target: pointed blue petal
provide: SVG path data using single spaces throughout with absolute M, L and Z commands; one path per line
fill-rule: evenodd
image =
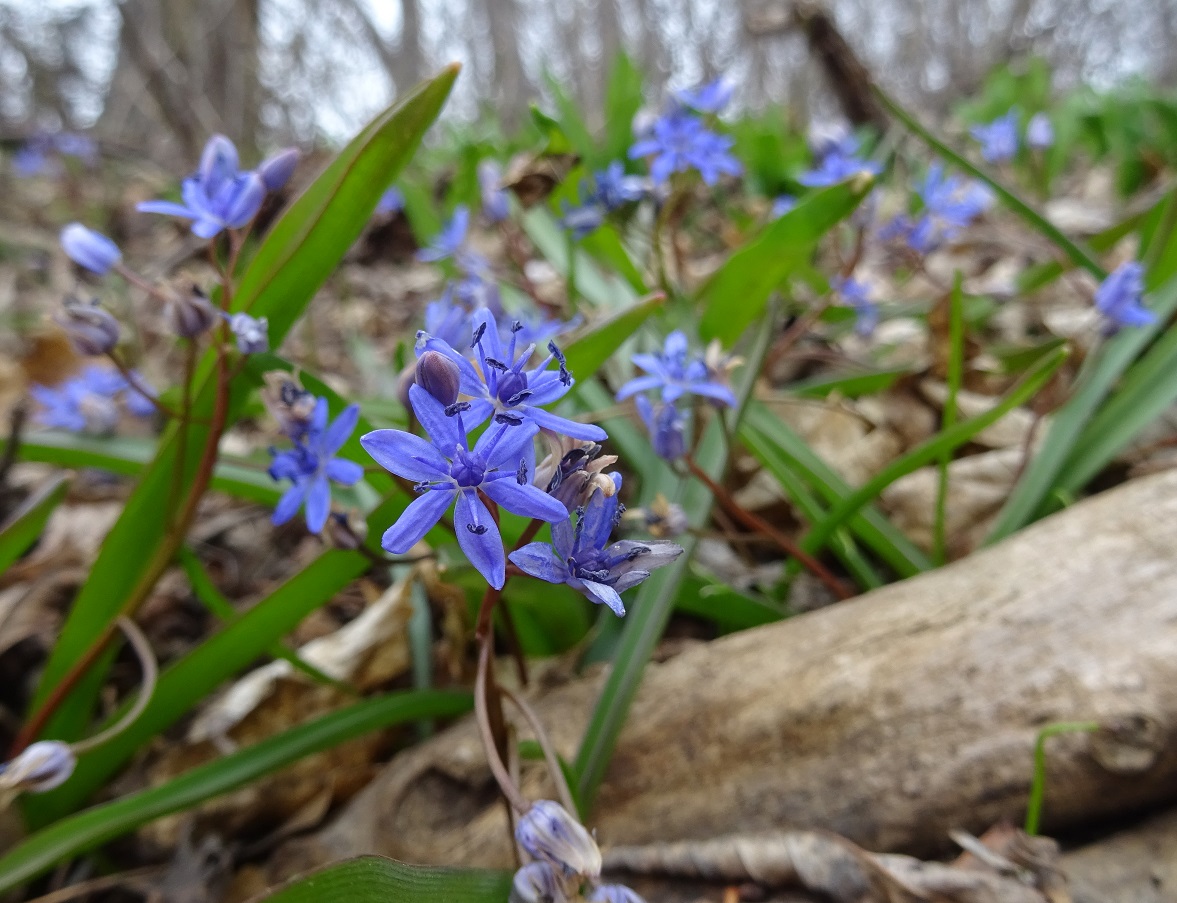
M 499 529 L 485 506 L 473 490 L 464 490 L 459 493 L 455 511 L 454 526 L 459 545 L 474 566 L 493 588 L 501 589 L 505 581 L 505 554 Z
M 448 508 L 453 500 L 454 492 L 441 490 L 439 491 L 426 491 L 409 505 L 394 524 L 387 529 L 382 538 L 382 547 L 387 551 L 394 554 L 406 554 L 434 526 Z
M 325 472 L 329 479 L 346 486 L 350 486 L 356 483 L 363 477 L 364 471 L 362 466 L 355 462 L 345 459 L 331 458 L 325 466 Z
M 584 589 L 584 593 L 591 601 L 606 605 L 619 617 L 624 617 L 626 611 L 620 595 L 610 586 L 587 580 L 581 580 Z
M 529 405 L 524 412 L 527 418 L 542 428 L 557 434 L 566 436 L 575 439 L 598 442 L 602 442 L 608 438 L 607 433 L 600 427 L 593 424 L 581 423 Z
M 567 565 L 561 560 L 549 543 L 532 542 L 513 552 L 508 556 L 511 561 L 527 574 L 550 583 L 565 583 L 569 577 Z
M 353 404 L 345 408 L 331 424 L 325 432 L 322 444 L 322 449 L 325 454 L 332 455 L 336 453 L 350 437 L 354 431 L 359 418 L 360 409 L 358 404 Z
M 321 474 L 310 481 L 307 493 L 306 506 L 306 515 L 308 530 L 313 533 L 318 534 L 324 528 L 330 509 L 331 503 L 330 490 L 326 476 Z
M 540 519 L 550 523 L 568 518 L 568 512 L 563 504 L 530 484 L 520 485 L 513 478 L 509 478 L 487 482 L 482 485 L 483 491 L 506 510 L 522 516 Z
M 293 518 L 302 505 L 306 488 L 304 484 L 295 484 L 288 488 L 279 500 L 271 519 L 272 524 L 276 526 L 286 523 Z
M 360 438 L 360 443 L 372 458 L 381 466 L 397 475 L 416 482 L 447 479 L 449 475 L 449 463 L 437 449 L 425 440 L 404 431 L 389 429 L 371 431 Z

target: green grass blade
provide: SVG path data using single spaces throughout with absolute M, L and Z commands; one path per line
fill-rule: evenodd
M 944 454 L 968 442 L 971 438 L 1015 408 L 1029 400 L 1049 379 L 1068 356 L 1066 351 L 1060 350 L 1046 356 L 997 404 L 989 411 L 944 430 L 892 462 L 861 487 L 846 496 L 832 507 L 825 520 L 815 525 L 806 537 L 806 541 L 822 548 L 839 526 L 896 480 L 938 459 Z
M 0 574 L 2 574 L 28 550 L 39 538 L 50 516 L 65 497 L 71 481 L 64 473 L 52 477 L 32 492 L 19 508 L 0 526 Z
M 1026 525 L 1041 511 L 1056 488 L 1059 474 L 1072 454 L 1074 448 L 1110 391 L 1177 310 L 1177 279 L 1154 294 L 1148 306 L 1158 315 L 1158 323 L 1148 327 L 1122 330 L 1088 358 L 1081 369 L 1070 397 L 1053 416 L 1049 431 L 1041 447 L 1029 464 L 1001 511 L 985 544 L 996 542 Z
M 444 691 L 407 691 L 361 702 L 276 735 L 246 749 L 198 767 L 163 784 L 80 812 L 34 834 L 0 857 L 0 893 L 6 893 L 61 863 L 164 815 L 186 809 L 247 784 L 304 757 L 328 749 L 373 731 L 416 720 L 459 716 L 472 708 L 469 694 Z
M 503 903 L 510 894 L 513 877 L 512 872 L 469 869 L 445 868 L 411 865 L 375 856 L 366 856 L 334 864 L 292 881 L 284 887 L 254 903 L 380 903 L 407 901 L 414 903 Z
M 863 173 L 844 182 L 818 191 L 769 225 L 727 259 L 699 290 L 696 300 L 701 311 L 700 332 L 704 339 L 717 338 L 730 347 L 754 321 L 762 316 L 771 295 L 793 271 L 806 261 L 821 238 L 855 209 L 875 184 L 869 174 Z
M 962 285 L 962 275 L 958 269 L 954 276 L 953 287 L 948 299 L 949 305 L 949 356 L 947 368 L 947 396 L 942 413 L 941 430 L 948 430 L 956 423 L 957 401 L 963 378 L 965 345 Z M 945 450 L 938 463 L 938 475 L 934 517 L 933 543 L 934 557 L 938 566 L 947 561 L 947 509 L 949 486 L 949 468 L 952 458 L 952 450 Z
M 828 505 L 835 505 L 853 492 L 852 488 L 793 431 L 761 404 L 757 402 L 750 405 L 739 433 L 742 442 L 763 465 L 780 480 L 787 480 L 790 469 L 796 469 Z M 933 567 L 931 560 L 872 505 L 868 504 L 847 520 L 847 526 L 860 541 L 901 577 L 910 577 Z M 820 549 L 802 544 L 811 554 Z
M 662 307 L 664 300 L 663 295 L 656 295 L 638 302 L 630 307 L 612 315 L 577 335 L 564 350 L 569 370 L 573 375 L 585 378 L 596 372 L 617 349 L 628 338 L 654 313 Z

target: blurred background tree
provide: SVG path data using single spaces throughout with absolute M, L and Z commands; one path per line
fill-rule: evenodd
M 294 141 L 339 140 L 399 91 L 450 59 L 463 61 L 465 72 L 449 115 L 469 117 L 490 109 L 509 127 L 520 120 L 530 100 L 547 92 L 550 79 L 562 84 L 590 117 L 599 119 L 610 62 L 623 48 L 648 72 L 651 86 L 689 84 L 725 72 L 738 86 L 737 103 L 751 109 L 785 103 L 801 121 L 830 114 L 836 108 L 786 0 L 686 0 L 590 0 L 555 4 L 542 0 L 77 0 L 9 0 L 0 3 L 0 127 L 11 138 L 39 128 L 94 129 L 103 140 L 161 155 L 178 154 L 190 160 L 208 133 L 221 130 L 246 148 Z M 1137 76 L 1165 85 L 1177 81 L 1177 0 L 977 0 L 828 0 L 823 5 L 851 46 L 895 94 L 929 113 L 944 113 L 952 100 L 975 93 L 992 67 L 1033 54 L 1047 60 L 1059 89 L 1085 81 L 1103 87 Z

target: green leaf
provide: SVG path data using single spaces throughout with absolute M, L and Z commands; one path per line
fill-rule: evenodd
M 605 105 L 605 144 L 603 157 L 606 161 L 625 160 L 632 141 L 632 121 L 644 102 L 642 72 L 624 51 L 615 57 L 606 88 Z
M 798 498 L 791 489 L 794 471 L 817 492 L 825 504 L 832 507 L 854 491 L 838 474 L 806 445 L 802 438 L 762 404 L 754 401 L 748 408 L 739 433 L 742 442 L 793 498 Z M 930 559 L 874 507 L 868 504 L 847 520 L 846 525 L 859 540 L 901 577 L 910 577 L 933 567 Z M 814 544 L 803 544 L 803 548 L 812 554 L 821 550 Z M 838 552 L 836 541 L 832 547 Z M 856 580 L 863 576 L 856 573 Z
M 1007 499 L 986 542 L 990 544 L 1006 537 L 1027 524 L 1043 511 L 1047 500 L 1056 489 L 1059 475 L 1083 435 L 1085 444 L 1090 441 L 1088 427 L 1107 395 L 1140 354 L 1156 337 L 1177 310 L 1177 280 L 1173 280 L 1149 299 L 1148 307 L 1158 316 L 1158 322 L 1150 326 L 1123 330 L 1108 340 L 1084 362 L 1068 400 L 1054 414 L 1046 437 Z
M 913 373 L 911 366 L 888 369 L 863 372 L 823 374 L 813 378 L 792 383 L 788 388 L 790 394 L 806 398 L 825 398 L 834 393 L 844 397 L 854 398 L 884 392 L 902 378 Z
M 585 809 L 593 804 L 645 668 L 669 620 L 698 542 L 698 534 L 692 533 L 679 538 L 684 551 L 672 565 L 655 571 L 642 585 L 627 606 L 629 614 L 624 618 L 612 666 L 582 739 L 575 763 L 576 784 L 574 793 Z M 707 487 L 697 480 L 678 477 L 668 466 L 661 466 L 653 479 L 643 479 L 642 493 L 644 503 L 649 503 L 659 492 L 683 507 L 693 528 L 700 529 L 707 524 L 714 501 Z M 717 418 L 709 424 L 695 452 L 696 463 L 714 479 L 720 481 L 729 463 L 730 445 L 726 440 L 724 425 Z M 766 317 L 757 335 L 754 348 L 748 354 L 734 414 L 737 422 L 748 400 L 772 335 L 772 317 Z M 645 457 L 654 458 L 648 450 Z
M 573 278 L 577 293 L 598 307 L 611 310 L 631 305 L 637 297 L 635 290 L 626 280 L 614 272 L 605 270 L 581 248 L 575 251 Z M 524 213 L 520 220 L 522 227 L 541 255 L 567 280 L 569 273 L 570 258 L 566 235 L 549 210 L 541 205 L 536 205 Z
M 627 339 L 656 311 L 660 309 L 666 299 L 663 295 L 659 294 L 640 301 L 632 306 L 590 326 L 587 330 L 577 335 L 564 350 L 568 363 L 568 369 L 574 376 L 578 374 L 585 378 L 597 371 L 620 346 Z
M 1066 351 L 1060 350 L 1045 357 L 998 403 L 988 411 L 968 420 L 960 422 L 938 433 L 889 464 L 860 488 L 851 492 L 832 507 L 825 520 L 813 526 L 805 538 L 806 548 L 819 548 L 824 546 L 836 529 L 896 480 L 938 459 L 943 455 L 968 442 L 974 436 L 1029 399 L 1044 385 L 1068 356 Z
M 47 521 L 67 493 L 71 480 L 67 475 L 59 474 L 50 478 L 32 492 L 19 508 L 0 526 L 0 574 L 2 574 L 15 562 L 39 539 Z
M 293 881 L 264 899 L 264 903 L 333 903 L 340 900 L 349 903 L 396 903 L 401 900 L 416 903 L 504 903 L 510 894 L 513 877 L 512 872 L 418 866 L 374 856 L 367 856 L 334 864 Z
M 309 755 L 320 752 L 373 731 L 420 719 L 455 717 L 471 709 L 471 699 L 467 693 L 443 691 L 405 691 L 361 702 L 291 729 L 247 748 L 193 769 L 165 783 L 77 813 L 31 835 L 0 858 L 0 893 L 7 893 L 61 863 L 162 816 L 190 808 L 216 796 L 245 785 Z
M 281 216 L 242 275 L 233 299 L 234 308 L 269 318 L 270 341 L 276 347 L 368 220 L 381 192 L 397 175 L 440 110 L 456 78 L 457 67 L 450 67 L 434 80 L 416 88 L 366 127 Z M 43 673 L 32 708 L 41 708 L 54 688 L 100 637 L 108 635 L 117 616 L 147 594 L 164 572 L 181 540 L 172 519 L 185 508 L 210 431 L 214 392 L 211 382 L 215 356 L 211 350 L 200 364 L 194 382 L 194 421 L 185 429 L 173 423 L 164 434 L 157 453 L 101 549 L 90 576 L 77 597 Z M 69 740 L 82 733 L 103 679 L 102 669 L 91 667 L 49 723 L 54 736 Z M 229 402 L 229 423 L 244 400 L 248 387 L 241 379 L 234 386 Z
M 727 346 L 732 345 L 749 325 L 762 315 L 770 296 L 796 268 L 806 260 L 821 237 L 853 211 L 875 184 L 869 174 L 864 173 L 841 183 L 818 191 L 769 225 L 754 238 L 730 256 L 699 290 L 697 299 L 702 311 L 700 331 L 704 339 L 718 338 Z

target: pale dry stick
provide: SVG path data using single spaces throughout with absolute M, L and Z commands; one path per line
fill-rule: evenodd
M 513 703 L 531 727 L 543 752 L 545 760 L 560 797 L 561 802 L 569 813 L 575 813 L 577 809 L 557 754 L 551 740 L 535 712 L 526 701 L 506 687 L 500 687 L 500 693 Z
M 71 744 L 70 748 L 75 755 L 86 752 L 101 745 L 121 733 L 137 720 L 152 698 L 158 677 L 158 666 L 156 658 L 146 637 L 134 622 L 126 616 L 120 616 L 116 622 L 124 634 L 139 660 L 142 673 L 139 693 L 134 704 L 118 722 L 96 735 Z
M 520 814 L 525 813 L 531 808 L 511 778 L 499 755 L 490 724 L 486 695 L 491 643 L 493 634 L 488 630 L 483 636 L 480 651 L 474 693 L 476 720 L 491 771 L 511 807 Z

